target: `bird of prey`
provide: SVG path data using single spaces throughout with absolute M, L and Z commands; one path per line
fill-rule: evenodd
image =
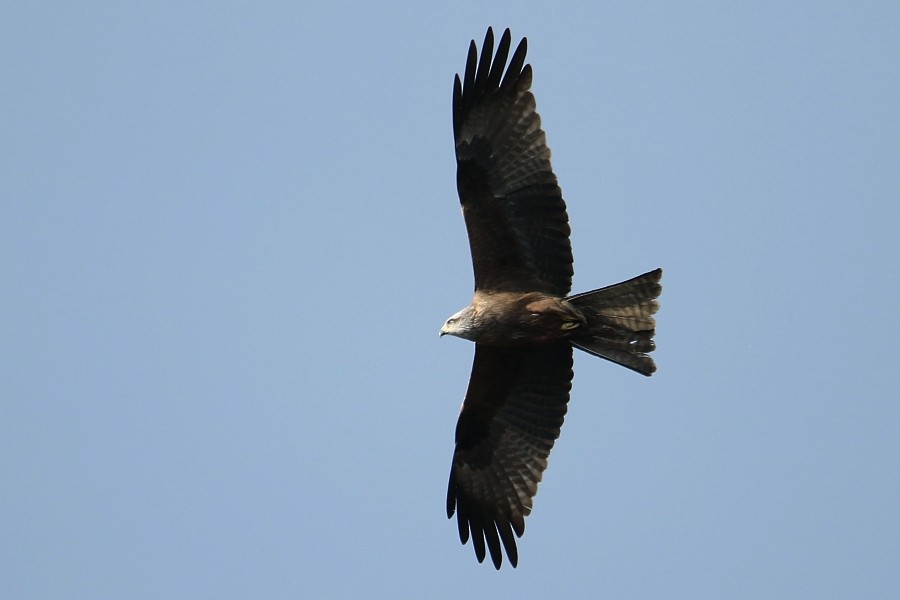
M 470 42 L 464 78 L 455 76 L 452 109 L 457 171 L 457 187 L 469 239 L 476 289 L 471 304 L 447 319 L 440 332 L 475 342 L 474 362 L 465 398 L 457 424 L 446 506 L 449 519 L 456 513 L 461 543 L 471 540 L 479 563 L 488 551 L 497 570 L 503 561 L 502 545 L 513 568 L 519 559 L 514 535 L 520 538 L 551 449 L 563 423 L 572 382 L 573 347 L 649 376 L 657 369 L 651 357 L 662 270 L 657 269 L 621 283 L 570 296 L 573 261 L 566 207 L 550 162 L 550 153 L 531 92 L 532 68 L 525 61 L 527 42 L 523 37 L 506 65 L 511 45 L 510 30 L 504 31 L 494 55 L 493 31 L 488 28 L 479 60 L 475 41 Z

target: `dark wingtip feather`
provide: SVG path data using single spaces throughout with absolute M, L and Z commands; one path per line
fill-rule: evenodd
M 527 49 L 527 38 L 523 37 L 518 45 L 508 66 L 504 77 L 500 86 L 500 90 L 505 90 L 517 80 L 523 68 Z
M 516 542 L 509 521 L 497 522 L 497 528 L 511 566 L 515 568 L 517 566 L 518 558 Z
M 468 520 L 460 513 L 458 516 L 457 521 L 458 531 L 461 543 L 464 545 L 468 542 L 469 536 L 469 527 Z
M 475 78 L 477 59 L 477 48 L 474 40 L 471 40 L 468 51 L 466 68 L 464 77 L 463 94 L 464 99 L 468 97 L 472 94 L 473 86 Z
M 515 513 L 510 516 L 510 523 L 517 537 L 521 538 L 524 533 L 525 529 L 525 525 L 524 516 L 520 513 Z
M 456 487 L 451 472 L 451 478 L 448 487 L 446 503 L 446 510 L 448 518 L 452 518 L 455 511 L 456 505 Z
M 458 73 L 454 78 L 454 84 L 452 108 L 453 128 L 455 138 L 458 136 L 462 121 L 463 105 L 462 83 L 461 82 Z
M 488 78 L 491 65 L 491 61 L 493 56 L 493 48 L 494 42 L 492 29 L 488 27 L 481 50 L 481 55 L 475 77 L 475 84 L 477 89 L 483 89 L 486 81 Z
M 507 28 L 502 36 L 492 63 L 491 69 L 486 86 L 489 89 L 497 89 L 500 83 L 504 70 L 508 56 L 511 43 L 511 34 L 509 29 Z
M 485 524 L 484 530 L 485 537 L 494 567 L 499 570 L 502 564 L 502 555 L 500 541 L 495 523 L 493 519 L 487 518 Z
M 471 532 L 471 538 L 477 559 L 479 563 L 483 563 L 486 556 L 486 552 L 484 530 L 479 519 L 475 518 L 471 518 L 469 521 Z

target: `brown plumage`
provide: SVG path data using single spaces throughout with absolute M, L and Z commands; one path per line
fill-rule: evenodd
M 550 154 L 531 90 L 532 68 L 525 61 L 527 42 L 523 37 L 506 67 L 511 44 L 510 30 L 505 30 L 494 55 L 493 31 L 488 28 L 479 62 L 475 41 L 470 44 L 464 78 L 455 77 L 453 97 L 453 125 L 457 162 L 457 186 L 469 238 L 475 278 L 475 294 L 471 304 L 448 319 L 441 331 L 477 343 L 469 385 L 456 429 L 456 442 L 447 496 L 447 517 L 456 514 L 461 542 L 471 540 L 480 563 L 489 552 L 496 569 L 502 565 L 503 547 L 512 566 L 519 562 L 515 538 L 521 536 L 551 449 L 563 423 L 571 386 L 573 346 L 648 376 L 656 367 L 647 353 L 654 349 L 656 299 L 661 291 L 659 269 L 612 286 L 569 297 L 573 267 L 566 206 L 550 163 Z

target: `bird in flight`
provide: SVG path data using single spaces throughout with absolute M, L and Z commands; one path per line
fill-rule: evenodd
M 624 282 L 570 296 L 573 262 L 566 205 L 550 163 L 550 153 L 531 88 L 533 70 L 525 61 L 527 40 L 522 38 L 506 66 L 512 41 L 509 29 L 504 31 L 494 55 L 494 36 L 488 28 L 479 58 L 475 41 L 470 43 L 464 77 L 455 76 L 452 109 L 457 171 L 457 187 L 469 239 L 476 289 L 471 304 L 447 319 L 440 332 L 475 342 L 475 355 L 467 392 L 457 424 L 446 506 L 449 519 L 456 513 L 460 540 L 464 545 L 471 539 L 479 563 L 489 554 L 496 569 L 501 567 L 504 549 L 513 568 L 519 560 L 515 537 L 521 537 L 551 449 L 563 423 L 573 376 L 573 347 L 648 376 L 657 369 L 651 357 L 662 270 L 657 269 Z

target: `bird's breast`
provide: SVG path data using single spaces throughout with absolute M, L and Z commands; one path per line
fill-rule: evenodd
M 475 304 L 478 323 L 476 338 L 477 342 L 492 345 L 517 345 L 547 343 L 568 337 L 581 328 L 586 322 L 580 311 L 563 299 L 536 292 L 527 293 L 503 292 L 505 293 L 484 294 L 476 298 Z

